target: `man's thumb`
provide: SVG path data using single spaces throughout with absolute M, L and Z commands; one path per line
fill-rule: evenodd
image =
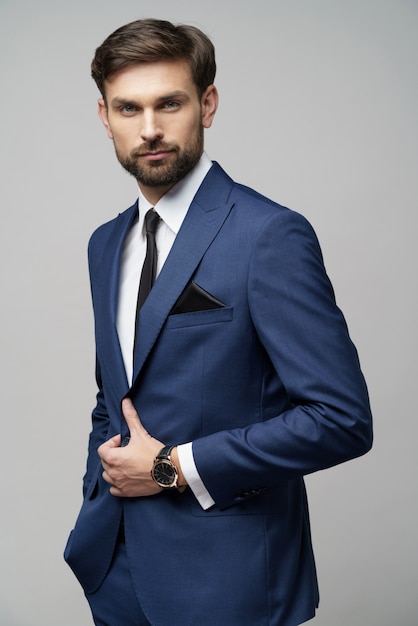
M 122 401 L 122 411 L 131 434 L 135 431 L 139 431 L 142 427 L 139 416 L 130 398 L 124 398 Z

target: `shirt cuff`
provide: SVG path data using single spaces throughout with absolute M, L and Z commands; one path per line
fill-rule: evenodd
M 177 450 L 180 466 L 189 486 L 202 508 L 206 510 L 215 504 L 215 502 L 210 495 L 202 481 L 199 474 L 194 460 L 192 448 L 192 442 L 176 446 Z

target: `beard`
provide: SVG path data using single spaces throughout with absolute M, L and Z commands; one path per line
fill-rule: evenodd
M 145 186 L 154 187 L 173 185 L 183 179 L 195 166 L 198 162 L 203 152 L 203 127 L 200 125 L 193 142 L 182 150 L 176 143 L 168 144 L 158 140 L 143 143 L 140 147 L 135 149 L 127 156 L 122 155 L 115 144 L 116 155 L 122 167 L 140 183 Z M 160 160 L 141 162 L 141 156 L 151 151 L 170 151 L 171 155 Z

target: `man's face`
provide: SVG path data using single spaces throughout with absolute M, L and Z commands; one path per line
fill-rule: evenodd
M 187 62 L 180 60 L 136 64 L 119 71 L 108 80 L 105 85 L 106 101 L 99 99 L 99 114 L 115 147 L 118 159 L 123 167 L 136 178 L 145 196 L 154 203 L 196 165 L 203 151 L 203 129 L 210 127 L 216 110 L 218 99 L 215 87 L 211 84 L 199 99 Z

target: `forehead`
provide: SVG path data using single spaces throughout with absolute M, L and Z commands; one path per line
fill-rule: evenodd
M 195 93 L 197 97 L 197 89 L 192 78 L 188 63 L 183 60 L 165 60 L 153 62 L 140 63 L 123 68 L 111 76 L 105 83 L 106 99 L 110 101 L 115 98 L 134 99 L 147 99 L 158 98 L 175 91 L 183 91 L 191 96 Z

